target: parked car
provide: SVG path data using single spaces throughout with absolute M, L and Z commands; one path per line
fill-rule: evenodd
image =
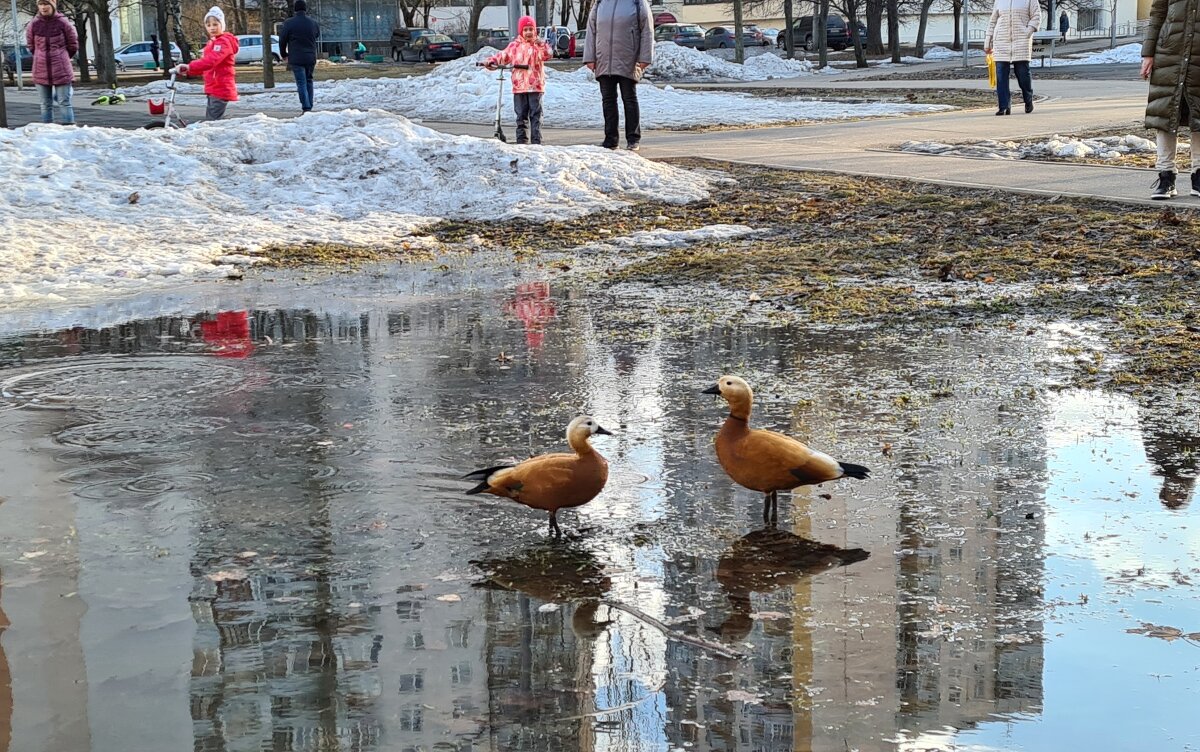
M 241 35 L 236 37 L 239 47 L 235 57 L 235 64 L 262 63 L 264 56 L 263 36 L 259 35 Z M 271 55 L 274 63 L 281 62 L 278 36 L 271 35 Z
M 120 72 L 129 69 L 140 69 L 147 63 L 153 62 L 153 57 L 151 53 L 151 41 L 145 40 L 128 44 L 116 50 L 114 56 L 117 68 Z M 177 64 L 182 61 L 182 53 L 178 46 L 172 42 L 170 46 L 172 61 Z M 162 61 L 162 49 L 160 44 L 160 65 Z
M 15 76 L 16 66 L 16 56 L 12 45 L 5 45 L 3 48 L 4 53 L 3 66 L 5 74 Z M 31 51 L 23 45 L 20 47 L 21 61 L 21 67 L 22 71 L 32 71 L 33 63 L 33 57 Z
M 655 41 L 671 41 L 678 45 L 700 50 L 706 50 L 705 34 L 702 29 L 696 24 L 665 23 L 655 28 L 654 37 Z
M 717 26 L 706 30 L 704 37 L 705 49 L 731 48 L 736 46 L 736 37 L 732 27 Z M 760 44 L 759 38 L 754 33 L 743 28 L 742 37 L 743 46 L 752 46 Z
M 573 35 L 574 44 L 571 55 L 573 57 L 583 57 L 586 42 L 587 30 L 585 29 L 581 29 L 576 31 Z
M 749 31 L 753 33 L 757 41 L 756 44 L 760 46 L 765 46 L 770 43 L 766 41 L 763 31 L 759 28 L 757 24 L 752 23 L 743 24 L 743 31 Z
M 408 45 L 400 49 L 400 61 L 406 61 L 410 59 L 420 62 L 432 62 L 457 59 L 465 54 L 463 45 L 455 41 L 448 35 L 434 33 L 418 36 Z
M 836 51 L 841 51 L 852 45 L 853 42 L 849 28 L 844 18 L 836 15 L 827 16 L 826 31 L 827 46 Z M 805 16 L 796 21 L 793 25 L 794 43 L 806 50 L 812 50 L 816 48 L 813 32 L 813 17 Z M 785 34 L 781 32 L 777 38 L 776 45 L 781 47 L 785 46 Z
M 764 39 L 767 45 L 775 45 L 778 37 L 781 32 L 781 29 L 771 28 L 762 29 Z
M 435 32 L 427 28 L 418 28 L 398 27 L 393 29 L 390 40 L 390 54 L 393 61 L 399 61 L 401 58 L 400 52 L 402 48 L 408 46 L 417 38 L 423 35 L 435 34 Z
M 565 58 L 570 56 L 570 48 L 571 32 L 566 26 L 548 26 L 538 29 L 539 34 L 551 47 L 556 58 Z
M 452 40 L 464 46 L 465 47 L 469 39 L 469 34 L 465 32 L 454 32 L 447 34 Z
M 670 12 L 658 12 L 653 17 L 653 24 L 656 28 L 661 25 L 671 23 L 678 23 L 678 19 Z
M 493 29 L 480 29 L 477 40 L 479 45 L 492 47 L 501 50 L 505 48 L 511 40 L 507 28 L 495 28 Z

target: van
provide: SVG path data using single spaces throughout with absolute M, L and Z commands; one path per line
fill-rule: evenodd
M 826 25 L 826 41 L 827 47 L 836 51 L 841 51 L 854 44 L 848 24 L 843 17 L 836 15 L 828 15 Z M 813 16 L 804 16 L 793 23 L 793 43 L 807 50 L 816 50 L 816 44 L 813 33 Z M 781 31 L 777 37 L 776 46 L 780 48 L 786 47 L 786 33 Z

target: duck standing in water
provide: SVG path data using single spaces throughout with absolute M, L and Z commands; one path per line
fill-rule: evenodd
M 763 516 L 764 522 L 777 519 L 777 492 L 846 477 L 866 480 L 870 470 L 864 466 L 839 461 L 796 440 L 782 434 L 762 429 L 751 429 L 748 424 L 753 402 L 753 393 L 749 385 L 740 377 L 725 375 L 703 394 L 718 394 L 729 403 L 730 413 L 714 440 L 718 459 L 725 472 L 738 484 L 765 494 Z
M 467 479 L 480 480 L 479 484 L 465 493 L 469 495 L 485 493 L 508 498 L 530 507 L 549 511 L 550 532 L 556 537 L 562 537 L 556 518 L 558 509 L 577 507 L 587 503 L 597 496 L 605 485 L 608 477 L 607 461 L 589 444 L 589 438 L 594 434 L 613 435 L 590 416 L 580 416 L 571 421 L 567 429 L 567 441 L 574 453 L 556 453 L 537 456 L 515 465 L 501 465 L 475 471 L 463 476 Z

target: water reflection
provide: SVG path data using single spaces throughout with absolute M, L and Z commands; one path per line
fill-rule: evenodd
M 9 752 L 12 736 L 13 710 L 12 677 L 10 668 L 4 646 L 4 632 L 11 625 L 2 607 L 3 601 L 3 570 L 0 568 L 0 752 Z
M 540 285 L 526 290 L 479 291 L 360 310 L 236 310 L 135 322 L 104 330 L 32 335 L 2 343 L 16 365 L 0 372 L 0 464 L 22 470 L 0 474 L 0 563 L 6 576 L 0 599 L 14 626 L 0 626 L 0 667 L 12 664 L 12 749 L 104 749 L 142 727 L 161 737 L 132 748 L 226 750 L 664 750 L 890 750 L 933 730 L 970 728 L 1001 717 L 1040 723 L 1046 663 L 1046 404 L 1029 397 L 1037 353 L 1026 337 L 818 332 L 767 325 L 675 330 L 650 306 L 610 305 Z M 758 529 L 753 494 L 733 487 L 714 460 L 711 439 L 722 413 L 694 392 L 730 365 L 754 380 L 776 429 L 874 459 L 878 477 L 826 496 L 806 491 L 789 498 L 792 529 Z M 612 476 L 603 494 L 579 512 L 581 538 L 551 545 L 519 506 L 464 498 L 459 478 L 470 457 L 523 457 L 561 441 L 561 426 L 578 411 L 623 428 L 611 441 Z M 51 693 L 35 664 L 52 654 L 75 666 L 76 693 Z M 40 697 L 56 695 L 61 720 L 91 730 L 61 743 L 37 718 Z M 73 541 L 67 553 L 23 560 L 41 538 Z M 39 642 L 35 603 L 47 604 L 46 621 L 75 625 Z M 715 639 L 745 657 L 723 658 L 702 646 Z M 653 618 L 667 630 L 605 603 L 622 604 Z M 149 706 L 155 723 L 132 715 Z
M 1179 509 L 1187 505 L 1194 495 L 1197 477 L 1200 473 L 1200 421 L 1191 411 L 1175 412 L 1170 404 L 1158 404 L 1154 401 L 1143 399 L 1139 405 L 1139 425 L 1147 458 L 1153 465 L 1155 474 L 1163 479 L 1158 498 L 1167 509 Z

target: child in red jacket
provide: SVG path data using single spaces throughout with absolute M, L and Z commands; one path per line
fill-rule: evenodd
M 552 58 L 553 52 L 548 43 L 538 38 L 535 20 L 529 16 L 522 16 L 518 23 L 518 38 L 514 40 L 501 52 L 488 58 L 484 65 L 491 69 L 498 65 L 527 65 L 527 69 L 513 69 L 511 77 L 516 115 L 516 144 L 541 144 L 542 99 L 545 86 L 544 62 Z M 527 124 L 529 135 L 527 139 Z
M 204 19 L 205 28 L 210 38 L 200 58 L 189 64 L 181 64 L 176 70 L 182 75 L 204 74 L 204 91 L 207 97 L 206 120 L 218 120 L 224 116 L 228 103 L 238 99 L 235 77 L 235 57 L 239 47 L 235 37 L 225 31 L 225 19 L 223 11 L 215 5 L 207 13 Z

